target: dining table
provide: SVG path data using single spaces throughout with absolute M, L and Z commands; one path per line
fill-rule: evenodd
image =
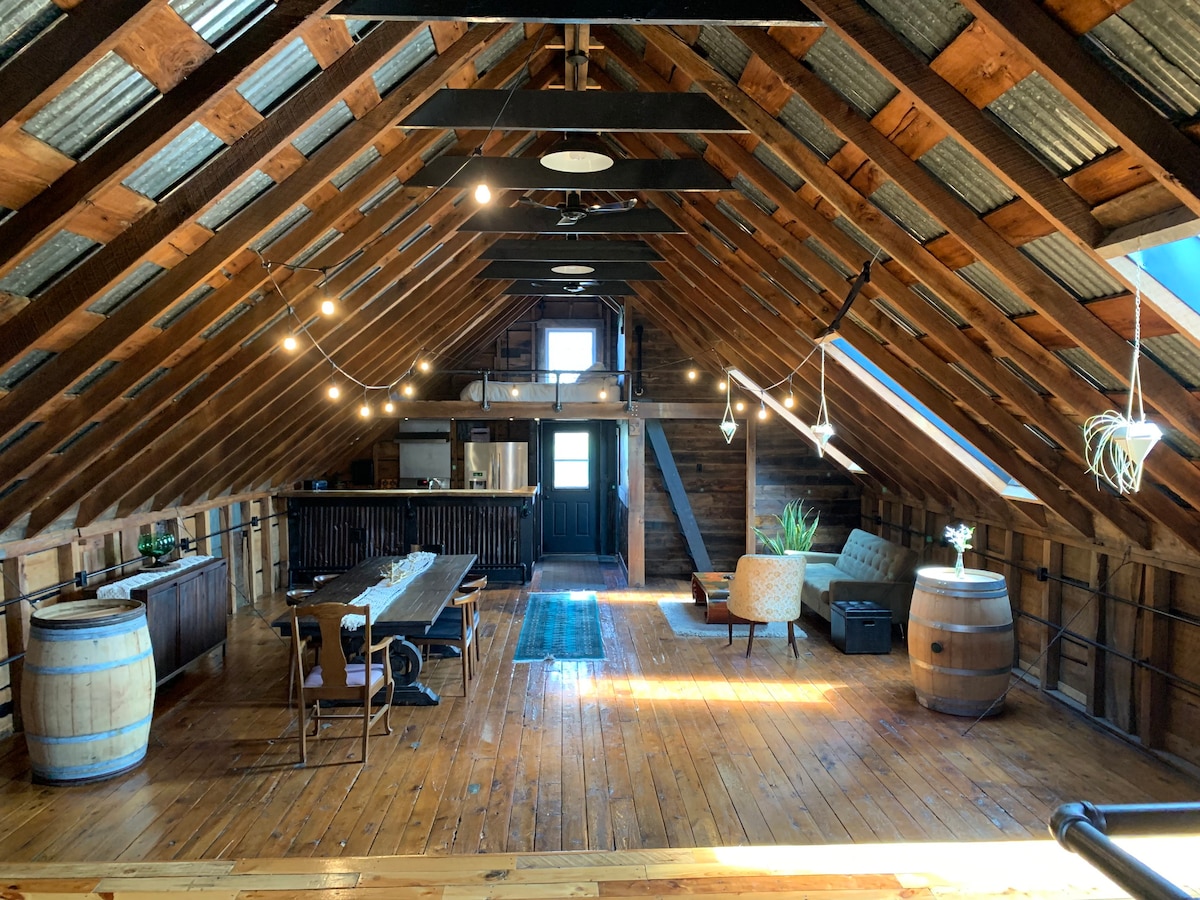
M 478 560 L 475 554 L 437 555 L 430 567 L 407 580 L 397 594 L 385 607 L 373 612 L 371 619 L 372 640 L 389 635 L 394 637 L 390 651 L 395 682 L 392 704 L 422 706 L 435 705 L 441 701 L 439 695 L 420 681 L 422 656 L 418 648 L 407 639 L 425 634 L 454 597 L 459 587 Z M 404 556 L 381 556 L 368 558 L 327 583 L 296 608 L 302 617 L 305 604 L 334 602 L 352 604 L 359 600 L 363 592 L 380 584 L 384 571 L 390 564 L 404 560 Z M 271 623 L 285 637 L 291 637 L 292 618 L 290 610 Z M 301 635 L 320 635 L 315 620 L 300 620 Z M 364 630 L 360 627 L 355 629 L 344 628 L 343 633 L 348 639 Z

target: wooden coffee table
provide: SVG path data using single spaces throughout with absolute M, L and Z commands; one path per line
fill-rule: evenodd
M 748 621 L 728 613 L 727 602 L 729 594 L 729 585 L 733 573 L 711 572 L 698 572 L 691 575 L 692 595 L 697 605 L 706 606 L 705 621 L 709 624 L 743 624 Z

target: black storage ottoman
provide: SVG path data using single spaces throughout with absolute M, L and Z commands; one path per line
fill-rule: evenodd
M 891 652 L 891 615 L 889 609 L 869 601 L 837 601 L 831 605 L 831 637 L 835 646 L 845 654 L 887 654 Z

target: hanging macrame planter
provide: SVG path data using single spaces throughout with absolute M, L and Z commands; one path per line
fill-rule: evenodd
M 730 402 L 731 398 L 731 380 L 727 376 L 726 381 L 726 405 L 724 415 L 720 424 L 720 430 L 727 444 L 731 443 L 738 426 L 734 418 Z
M 1098 482 L 1102 478 L 1120 494 L 1136 492 L 1140 489 L 1144 460 L 1162 436 L 1159 425 L 1145 420 L 1139 366 L 1140 349 L 1141 263 L 1139 258 L 1134 301 L 1135 323 L 1129 394 L 1125 415 L 1113 410 L 1090 417 L 1083 426 L 1083 433 L 1088 471 L 1096 476 Z
M 834 434 L 834 429 L 829 419 L 825 393 L 825 345 L 823 341 L 819 346 L 821 367 L 820 368 L 820 403 L 816 422 L 811 427 L 819 457 L 823 457 L 824 449 Z

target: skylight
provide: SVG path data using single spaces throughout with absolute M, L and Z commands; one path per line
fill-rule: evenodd
M 827 345 L 828 355 L 858 379 L 870 391 L 885 402 L 918 430 L 934 440 L 959 463 L 977 478 L 990 486 L 999 494 L 1013 499 L 1038 500 L 1035 496 L 1016 481 L 996 463 L 942 420 L 888 375 L 842 338 L 836 338 Z

